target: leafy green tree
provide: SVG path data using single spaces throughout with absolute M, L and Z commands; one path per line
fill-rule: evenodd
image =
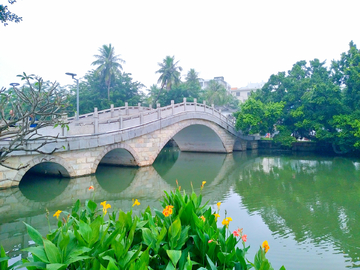
M 259 99 L 264 103 L 273 102 L 284 102 L 284 105 L 282 119 L 279 119 L 279 124 L 285 124 L 292 133 L 304 133 L 299 129 L 301 128 L 294 126 L 297 121 L 291 113 L 294 110 L 298 109 L 302 104 L 302 97 L 309 87 L 309 69 L 306 65 L 306 61 L 299 61 L 293 65 L 292 69 L 287 72 L 280 72 L 276 75 L 271 75 L 269 81 L 265 84 L 261 90 L 257 91 L 256 96 Z
M 309 137 L 314 133 L 313 139 L 326 141 L 329 142 L 334 142 L 334 138 L 336 134 L 336 130 L 332 123 L 333 117 L 341 113 L 343 109 L 341 92 L 340 87 L 333 83 L 331 77 L 331 71 L 325 67 L 325 62 L 320 62 L 317 58 L 312 61 L 310 60 L 308 89 L 302 94 L 301 101 L 302 105 L 294 110 L 292 110 L 290 114 L 295 120 L 294 125 L 296 130 L 303 136 Z
M 186 97 L 188 101 L 193 101 L 194 99 L 193 97 L 189 96 L 189 92 L 186 83 L 182 83 L 178 85 L 173 87 L 171 91 L 160 91 L 162 90 L 156 86 L 158 85 L 152 85 L 149 90 L 148 88 L 149 94 L 149 104 L 154 104 L 154 103 L 156 99 L 156 103 L 158 103 L 162 106 L 166 106 L 171 104 L 171 100 L 174 100 L 175 103 L 179 103 L 183 102 L 183 98 Z M 202 102 L 201 98 L 198 102 Z
M 360 149 L 360 114 L 358 110 L 351 114 L 343 114 L 334 116 L 332 123 L 337 131 L 335 134 L 336 135 L 334 147 L 334 151 L 340 153 L 345 153 L 353 149 Z
M 240 105 L 240 111 L 234 114 L 237 119 L 236 124 L 236 128 L 242 131 L 245 135 L 260 133 L 262 136 L 266 133 L 274 131 L 274 125 L 277 124 L 283 113 L 284 102 L 270 102 L 265 104 L 261 101 L 250 96 L 250 98 Z
M 23 20 L 22 19 L 22 18 L 15 14 L 9 11 L 7 6 L 5 5 L 0 4 L 0 22 L 3 23 L 4 26 L 8 25 L 8 22 L 13 21 L 16 23 L 18 23 Z M 16 2 L 16 0 L 8 0 L 9 3 L 12 4 Z
M 121 55 L 116 55 L 114 49 L 111 44 L 107 45 L 103 45 L 99 50 L 100 54 L 93 56 L 98 59 L 90 64 L 93 65 L 98 66 L 96 70 L 97 73 L 101 74 L 101 78 L 105 84 L 107 88 L 107 97 L 110 101 L 110 87 L 112 86 L 112 82 L 115 80 L 115 76 L 120 74 L 122 69 L 121 63 L 125 63 L 125 61 L 119 57 Z
M 323 140 L 332 142 L 336 133 L 336 130 L 332 123 L 333 116 L 342 112 L 343 108 L 341 91 L 339 86 L 333 83 L 332 72 L 325 66 L 325 62 L 320 62 L 317 58 L 307 64 L 306 61 L 299 61 L 287 73 L 281 72 L 276 75 L 272 75 L 269 80 L 264 86 L 255 96 L 264 103 L 273 102 L 284 102 L 283 114 L 279 120 L 278 124 L 284 126 L 283 132 L 290 136 L 301 137 L 311 137 L 316 140 Z M 284 139 L 284 133 L 280 136 Z
M 360 127 L 359 123 L 360 115 L 360 51 L 356 46 L 352 40 L 349 45 L 349 49 L 347 53 L 342 53 L 340 60 L 332 62 L 332 76 L 334 84 L 338 85 L 342 89 L 343 105 L 343 109 L 339 114 L 334 116 L 331 124 L 333 125 L 336 131 L 334 140 L 336 147 L 334 147 L 334 151 L 347 152 L 353 149 L 360 149 Z
M 124 106 L 125 102 L 127 102 L 131 105 L 136 105 L 142 101 L 143 97 L 140 92 L 140 89 L 144 86 L 139 82 L 135 81 L 131 78 L 129 73 L 120 73 L 114 76 L 112 84 L 112 90 L 110 94 L 110 99 L 105 98 L 99 90 L 103 84 L 101 75 L 95 71 L 93 70 L 87 73 L 79 84 L 79 90 L 80 102 L 79 106 L 82 113 L 88 113 L 93 112 L 95 107 L 99 110 L 109 109 L 112 103 L 115 107 Z M 72 106 L 71 112 L 75 112 L 76 96 L 76 85 L 72 86 L 70 102 Z
M 360 50 L 356 46 L 352 40 L 349 45 L 349 49 L 347 53 L 342 53 L 340 60 L 332 62 L 333 81 L 338 85 L 343 88 L 344 98 L 344 104 L 347 108 L 349 113 L 354 110 L 358 109 L 360 105 L 360 76 L 359 78 L 360 70 Z

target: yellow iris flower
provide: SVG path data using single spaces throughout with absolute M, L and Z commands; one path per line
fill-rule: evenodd
M 172 214 L 174 206 L 170 205 L 169 205 L 167 206 L 166 206 L 162 213 L 164 213 L 162 214 L 166 217 Z
M 133 200 L 134 203 L 133 203 L 132 207 L 140 205 L 140 201 L 139 203 L 138 199 L 135 199 L 135 201 Z
M 233 220 L 229 217 L 228 217 L 226 218 L 222 221 L 222 224 L 226 226 L 227 228 L 230 222 L 231 221 Z
M 265 240 L 262 244 L 262 248 L 264 248 L 265 252 L 266 254 L 267 252 L 270 248 L 267 241 Z
M 53 216 L 57 218 L 58 220 L 60 213 L 63 211 L 60 210 L 58 210 Z
M 206 181 L 202 181 L 201 187 L 201 191 L 206 183 Z
M 218 211 L 220 208 L 221 202 L 218 202 L 217 205 Z
M 111 205 L 106 203 L 106 201 L 102 201 L 104 202 L 101 202 L 102 207 L 103 205 L 103 211 L 105 215 L 107 213 L 107 209 L 111 208 Z

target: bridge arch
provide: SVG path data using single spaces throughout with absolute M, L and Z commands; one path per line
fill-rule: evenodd
M 120 165 L 133 166 L 137 166 L 139 158 L 138 154 L 136 152 L 132 147 L 125 143 L 116 143 L 116 144 L 105 146 L 105 147 L 102 152 L 98 155 L 93 164 L 91 168 L 91 172 L 92 174 L 96 172 L 97 168 L 100 163 L 112 165 Z
M 229 153 L 233 151 L 233 146 L 235 142 L 235 137 L 228 132 L 221 128 L 217 125 L 209 121 L 198 119 L 194 120 L 189 120 L 180 122 L 172 128 L 170 128 L 171 132 L 169 132 L 168 136 L 162 141 L 156 155 L 157 156 L 169 140 L 173 138 L 178 143 L 180 150 L 185 151 L 213 152 L 218 152 Z M 217 148 L 221 143 L 222 148 L 215 151 L 200 149 L 201 148 L 187 149 L 183 148 L 179 144 L 181 139 L 180 137 L 176 138 L 176 135 L 180 134 L 183 131 L 192 126 L 199 126 L 206 127 L 218 139 L 218 143 Z M 184 147 L 184 143 L 182 146 Z
M 207 152 L 213 152 L 232 153 L 234 144 L 236 138 L 228 132 L 210 121 L 199 119 L 194 119 L 192 120 L 186 120 L 178 122 L 174 125 L 170 125 L 162 129 L 161 132 L 167 135 L 160 141 L 159 146 L 156 151 L 153 155 L 153 162 L 164 147 L 168 142 L 172 138 L 177 142 L 181 151 Z M 221 149 L 216 149 L 216 151 L 207 150 L 202 147 L 202 149 L 199 148 L 187 149 L 184 148 L 184 144 L 179 146 L 179 138 L 174 138 L 178 134 L 182 131 L 192 126 L 200 126 L 205 127 L 215 136 L 218 142 L 217 148 L 221 143 Z M 192 138 L 187 138 L 189 142 Z
M 72 166 L 69 165 L 66 161 L 66 160 L 61 157 L 57 155 L 43 155 L 39 156 L 36 156 L 28 162 L 27 161 L 26 167 L 18 171 L 14 178 L 14 181 L 20 182 L 24 175 L 30 170 L 34 168 L 39 165 L 44 165 L 36 171 L 40 173 L 44 172 L 45 174 L 45 170 L 49 170 L 49 174 L 59 174 L 64 177 L 75 177 L 76 173 Z M 54 173 L 55 170 L 58 173 Z

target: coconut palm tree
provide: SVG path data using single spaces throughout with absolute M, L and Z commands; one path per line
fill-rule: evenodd
M 180 77 L 182 69 L 180 66 L 177 66 L 179 61 L 175 62 L 174 55 L 173 57 L 167 56 L 166 57 L 162 63 L 158 63 L 159 67 L 161 68 L 155 72 L 161 74 L 157 82 L 161 84 L 161 87 L 158 96 L 159 97 L 160 94 L 165 86 L 167 90 L 171 90 L 172 85 L 178 85 L 181 81 L 180 82 Z M 155 101 L 156 102 L 158 98 Z
M 196 69 L 190 69 L 187 74 L 185 80 L 186 78 L 186 92 L 187 92 L 189 97 L 198 98 L 200 94 L 201 89 L 201 85 L 199 81 L 198 73 L 194 70 Z
M 116 55 L 114 49 L 110 43 L 108 46 L 106 44 L 99 48 L 100 55 L 94 55 L 94 57 L 98 59 L 90 64 L 93 65 L 98 66 L 95 73 L 99 74 L 104 81 L 107 88 L 108 101 L 109 99 L 110 101 L 110 89 L 111 83 L 117 73 L 118 75 L 122 69 L 122 67 L 121 63 L 125 63 L 125 61 L 124 60 L 120 58 L 120 55 Z
M 186 82 L 191 83 L 199 83 L 200 85 L 199 81 L 198 72 L 194 71 L 196 70 L 192 68 L 192 69 L 189 70 L 186 77 Z
M 229 99 L 229 96 L 224 86 L 222 85 L 218 82 L 214 80 L 210 80 L 208 87 L 205 90 L 204 96 L 208 104 L 213 104 L 219 106 L 221 106 L 227 103 Z

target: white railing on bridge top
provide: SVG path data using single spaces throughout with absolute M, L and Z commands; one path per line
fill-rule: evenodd
M 50 132 L 56 134 L 60 133 L 62 137 L 63 136 L 69 137 L 70 136 L 105 133 L 118 130 L 123 130 L 157 121 L 158 120 L 188 112 L 196 112 L 209 114 L 218 119 L 223 123 L 230 126 L 234 129 L 235 123 L 234 117 L 223 115 L 220 110 L 216 110 L 213 105 L 207 106 L 205 102 L 199 104 L 195 98 L 193 102 L 187 102 L 185 97 L 183 103 L 174 104 L 174 101 L 171 101 L 171 105 L 162 107 L 158 103 L 156 109 L 149 107 L 142 107 L 140 103 L 136 106 L 129 106 L 125 102 L 125 106 L 116 108 L 112 105 L 110 109 L 99 111 L 95 108 L 94 112 L 82 115 L 80 115 L 78 120 L 74 117 L 66 118 L 69 122 L 69 132 L 65 127 L 59 133 L 59 129 L 53 129 L 47 128 L 46 133 Z

